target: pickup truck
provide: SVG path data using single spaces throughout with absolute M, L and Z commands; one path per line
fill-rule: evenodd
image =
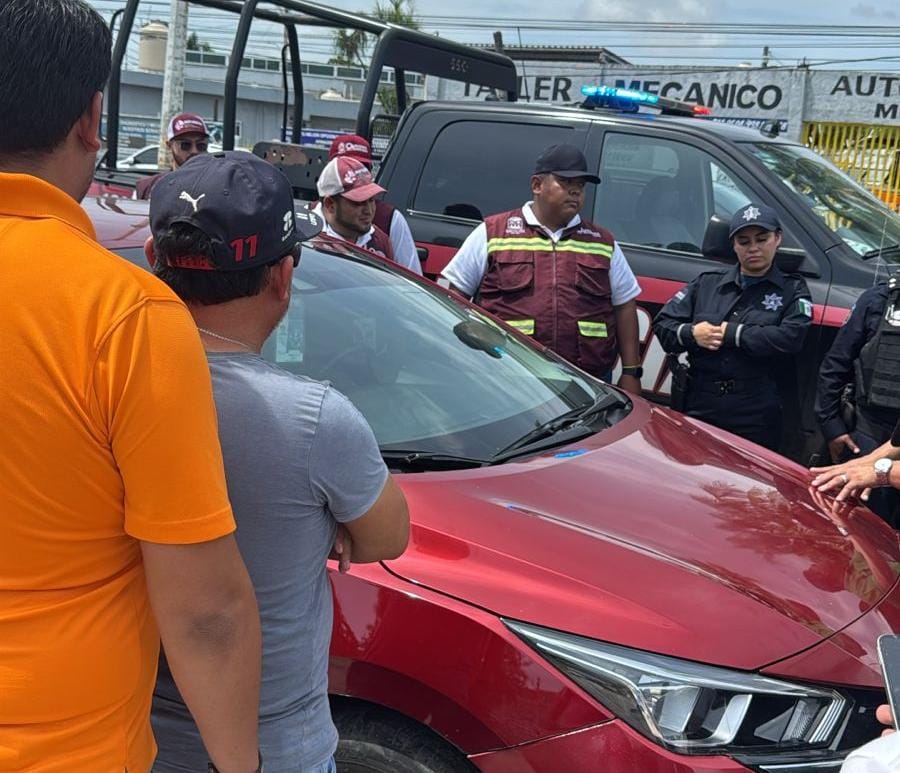
M 607 227 L 616 236 L 643 288 L 639 301 L 645 395 L 666 404 L 671 380 L 664 353 L 652 332 L 652 316 L 684 284 L 702 272 L 736 261 L 726 235 L 729 215 L 752 198 L 776 207 L 785 229 L 778 260 L 780 267 L 805 276 L 814 300 L 814 326 L 794 367 L 783 374 L 786 424 L 781 452 L 804 464 L 827 461 L 812 407 L 819 365 L 859 294 L 900 266 L 900 216 L 825 159 L 804 146 L 778 136 L 775 129 L 751 130 L 698 116 L 707 109 L 635 91 L 596 87 L 580 105 L 565 108 L 517 102 L 517 71 L 512 61 L 501 55 L 302 0 L 269 0 L 280 12 L 230 0 L 192 0 L 197 3 L 240 15 L 225 84 L 223 148 L 234 148 L 239 73 L 252 21 L 260 19 L 284 24 L 293 85 L 285 84 L 283 127 L 291 126 L 291 140 L 299 142 L 304 107 L 298 30 L 311 23 L 358 29 L 378 36 L 356 122 L 356 133 L 388 143 L 377 180 L 387 189 L 386 199 L 406 213 L 428 276 L 436 278 L 468 234 L 485 215 L 517 207 L 527 199 L 533 161 L 545 146 L 565 141 L 581 147 L 604 181 L 587 198 L 582 215 Z M 127 0 L 119 25 L 107 102 L 109 141 L 107 162 L 98 169 L 92 192 L 128 193 L 137 173 L 117 169 L 121 69 L 140 0 Z M 315 197 L 315 180 L 324 163 L 323 150 L 284 143 L 259 143 L 253 150 L 285 170 L 299 198 Z M 490 100 L 411 103 L 405 91 L 405 71 L 480 85 Z M 399 118 L 376 113 L 384 68 L 393 67 Z
M 814 302 L 814 325 L 793 371 L 784 375 L 783 389 L 792 423 L 786 427 L 783 453 L 805 463 L 813 462 L 823 446 L 812 409 L 819 365 L 859 293 L 900 267 L 900 217 L 828 161 L 801 145 L 778 136 L 704 118 L 630 111 L 620 96 L 615 109 L 593 106 L 563 108 L 503 102 L 423 102 L 410 107 L 401 119 L 380 168 L 378 182 L 387 189 L 386 199 L 405 212 L 428 274 L 435 279 L 483 216 L 518 206 L 529 198 L 529 180 L 536 156 L 549 144 L 567 142 L 581 148 L 603 181 L 589 189 L 582 215 L 613 231 L 642 286 L 639 302 L 645 391 L 649 398 L 666 403 L 671 379 L 662 348 L 652 333 L 651 320 L 657 311 L 682 285 L 701 273 L 737 261 L 728 241 L 726 223 L 734 211 L 752 199 L 776 207 L 784 227 L 783 246 L 777 257 L 779 265 L 806 277 Z

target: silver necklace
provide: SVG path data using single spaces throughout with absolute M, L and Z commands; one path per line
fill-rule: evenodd
M 198 326 L 198 330 L 205 335 L 227 342 L 241 346 L 251 351 L 255 351 L 256 347 L 253 346 L 245 342 L 232 338 L 227 337 L 214 332 L 202 327 Z

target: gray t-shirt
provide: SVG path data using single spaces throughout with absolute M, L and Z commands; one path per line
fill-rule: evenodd
M 251 353 L 208 353 L 229 493 L 237 524 L 236 538 L 256 591 L 263 632 L 263 654 L 260 711 L 260 744 L 267 771 L 302 771 L 326 761 L 335 751 L 338 736 L 330 715 L 327 693 L 328 652 L 332 627 L 332 600 L 325 563 L 334 541 L 338 522 L 349 522 L 365 513 L 379 497 L 388 475 L 371 428 L 349 400 L 328 385 L 288 373 Z M 151 717 L 160 752 L 153 771 L 205 771 L 208 755 L 162 657 Z

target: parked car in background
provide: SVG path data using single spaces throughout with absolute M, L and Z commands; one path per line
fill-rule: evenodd
M 159 144 L 149 145 L 134 153 L 118 161 L 117 167 L 123 171 L 159 171 L 158 160 Z M 209 152 L 220 152 L 222 149 L 221 145 L 210 144 L 208 148 Z

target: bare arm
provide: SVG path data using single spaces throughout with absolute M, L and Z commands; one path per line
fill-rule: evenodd
M 471 300 L 471 296 L 467 295 L 463 290 L 456 286 L 451 283 L 449 286 L 450 290 L 455 293 L 467 300 Z
M 185 545 L 175 545 L 141 542 L 149 595 L 169 664 L 178 687 L 195 720 L 212 761 L 222 773 L 250 773 L 258 768 L 258 739 L 257 735 L 261 657 L 261 634 L 255 594 L 233 536 L 229 535 L 212 541 Z
M 639 328 L 635 299 L 614 307 L 617 328 L 616 332 L 619 351 L 623 366 L 630 365 L 640 365 Z M 635 394 L 641 395 L 641 380 L 628 371 L 624 371 L 618 384 L 623 388 Z
M 352 537 L 352 562 L 357 563 L 368 563 L 395 558 L 402 554 L 407 547 L 409 535 L 409 514 L 404 494 L 389 474 L 380 495 L 370 509 L 361 516 L 344 524 Z
M 623 364 L 628 365 L 640 364 L 639 337 L 639 328 L 635 300 L 631 300 L 623 304 L 614 307 L 617 327 L 616 332 L 619 350 Z

